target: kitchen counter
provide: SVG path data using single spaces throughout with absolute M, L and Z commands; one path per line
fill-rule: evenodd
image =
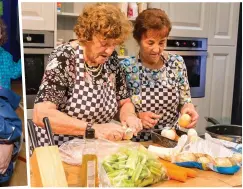
M 184 183 L 178 181 L 172 180 L 170 180 L 162 182 L 152 185 L 152 187 L 176 187 L 180 186 L 185 187 L 237 187 L 242 186 L 242 169 L 237 172 L 236 174 L 232 175 L 225 175 L 216 173 L 212 171 L 203 171 L 198 169 L 194 169 L 198 174 L 196 178 L 188 178 L 186 182 Z M 80 171 L 81 167 L 79 166 L 75 166 L 67 164 L 63 162 L 63 165 L 68 184 L 69 187 L 80 187 Z M 36 186 L 36 182 L 35 179 L 31 173 L 31 186 L 34 187 Z M 141 144 L 145 145 L 143 146 L 147 146 L 152 143 L 150 142 L 145 142 Z

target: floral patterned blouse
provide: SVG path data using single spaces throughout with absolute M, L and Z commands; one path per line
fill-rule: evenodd
M 76 75 L 78 74 L 76 71 L 76 61 L 75 61 L 77 54 L 75 49 L 69 44 L 64 44 L 59 46 L 53 51 L 49 57 L 48 63 L 43 77 L 42 82 L 39 88 L 39 91 L 35 100 L 35 103 L 37 103 L 45 101 L 49 101 L 58 105 L 58 109 L 63 109 L 67 100 L 73 95 L 73 90 L 75 82 Z M 115 89 L 117 101 L 128 98 L 127 87 L 126 88 L 125 76 L 122 71 L 116 51 L 114 51 L 109 59 L 106 63 L 107 70 L 103 69 L 102 73 L 105 72 L 111 73 L 115 73 L 116 79 L 116 85 Z M 90 82 L 94 84 L 98 85 L 102 83 L 105 79 L 106 81 L 105 74 L 101 74 L 101 76 L 96 78 Z
M 187 70 L 184 61 L 182 57 L 178 55 L 174 55 L 169 53 L 166 59 L 163 56 L 160 58 L 164 59 L 165 64 L 163 65 L 161 69 L 156 69 L 152 70 L 142 66 L 140 71 L 137 65 L 142 64 L 140 59 L 137 59 L 134 57 L 127 58 L 120 62 L 123 68 L 123 70 L 126 75 L 126 80 L 128 88 L 128 91 L 131 97 L 131 99 L 136 108 L 136 112 L 137 111 L 141 110 L 141 92 L 140 83 L 141 79 L 145 77 L 146 83 L 151 87 L 155 87 L 162 84 L 163 86 L 163 82 L 167 80 L 170 82 L 169 73 L 172 69 L 174 75 L 175 75 L 178 88 L 179 92 L 179 105 L 182 106 L 187 103 L 192 103 L 191 99 L 190 90 L 187 74 Z

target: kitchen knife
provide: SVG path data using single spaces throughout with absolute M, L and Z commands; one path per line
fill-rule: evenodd
M 50 142 L 51 146 L 55 145 L 52 133 L 52 131 L 48 117 L 44 117 L 43 120 L 45 127 L 48 138 Z
M 33 150 L 40 145 L 38 145 L 37 135 L 36 137 L 35 127 L 32 121 L 33 120 L 28 120 L 27 123 L 28 127 L 28 131 L 32 145 L 33 145 Z

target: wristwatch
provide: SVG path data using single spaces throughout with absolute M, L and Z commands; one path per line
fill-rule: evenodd
M 93 127 L 93 123 L 90 123 L 90 121 L 87 125 L 86 130 L 88 130 L 92 128 Z

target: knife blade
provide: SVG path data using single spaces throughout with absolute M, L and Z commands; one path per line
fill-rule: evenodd
M 43 120 L 47 134 L 48 138 L 50 142 L 51 146 L 55 145 L 52 133 L 52 131 L 48 117 L 44 117 Z

